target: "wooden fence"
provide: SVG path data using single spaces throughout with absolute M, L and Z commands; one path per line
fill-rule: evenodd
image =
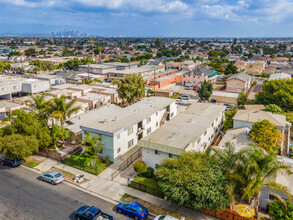
M 59 152 L 50 150 L 51 149 L 41 149 L 38 154 L 41 156 L 42 156 L 56 160 L 60 162 L 68 157 L 69 157 L 73 154 L 79 151 L 80 151 L 80 147 L 79 146 L 75 148 L 73 148 L 73 149 L 62 156 L 63 155 Z
M 232 210 L 228 209 L 227 209 L 223 211 L 211 211 L 205 210 L 201 212 L 211 216 L 215 217 L 222 220 L 256 220 L 255 218 L 243 217 L 241 216 L 236 212 Z

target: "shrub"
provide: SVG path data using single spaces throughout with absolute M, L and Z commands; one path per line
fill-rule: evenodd
M 288 201 L 286 201 L 287 211 L 283 203 L 279 200 L 274 200 L 274 202 L 269 205 L 269 207 L 268 212 L 270 216 L 271 216 L 273 220 L 277 220 L 281 219 L 288 220 L 293 218 L 293 205 Z
M 137 161 L 134 165 L 134 170 L 140 174 L 146 171 L 146 164 L 142 161 Z
M 108 156 L 104 156 L 102 159 L 102 163 L 104 163 L 108 164 L 110 161 L 109 157 Z
M 154 169 L 150 167 L 149 166 L 144 174 L 145 177 L 148 178 L 153 178 L 154 176 Z

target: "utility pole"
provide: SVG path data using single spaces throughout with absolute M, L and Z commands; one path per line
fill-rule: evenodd
M 90 64 L 88 62 L 88 80 L 90 80 L 90 73 L 89 72 L 90 68 Z

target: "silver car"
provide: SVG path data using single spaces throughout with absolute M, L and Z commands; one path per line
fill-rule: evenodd
M 63 175 L 55 171 L 49 171 L 51 172 L 47 172 L 40 175 L 39 179 L 42 180 L 43 180 L 52 184 L 53 185 L 60 183 L 64 180 L 64 179 Z
M 156 216 L 154 220 L 178 220 L 178 219 L 172 216 L 168 215 L 158 215 L 160 216 Z

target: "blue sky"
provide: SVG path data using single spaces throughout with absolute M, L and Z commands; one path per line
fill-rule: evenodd
M 71 29 L 101 36 L 125 36 L 148 37 L 293 37 L 293 0 L 0 0 L 0 33 L 47 33 Z

